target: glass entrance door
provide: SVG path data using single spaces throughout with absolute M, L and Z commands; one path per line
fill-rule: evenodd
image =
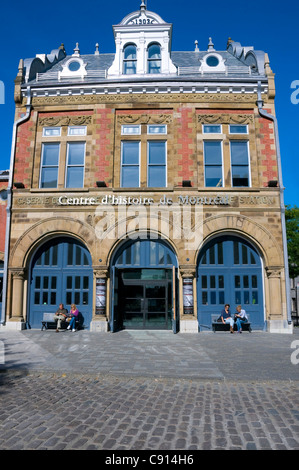
M 171 329 L 172 323 L 172 310 L 171 305 L 172 299 L 171 294 L 172 285 L 171 280 L 167 279 L 162 280 L 134 279 L 127 279 L 126 276 L 129 273 L 120 272 L 120 282 L 119 291 L 120 311 L 122 314 L 122 327 L 128 329 Z

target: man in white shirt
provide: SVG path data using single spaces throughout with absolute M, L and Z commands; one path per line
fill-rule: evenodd
M 236 307 L 237 312 L 235 315 L 236 319 L 237 318 L 236 322 L 238 331 L 240 333 L 242 333 L 242 324 L 248 322 L 248 318 L 245 310 L 241 308 L 241 305 L 240 305 Z

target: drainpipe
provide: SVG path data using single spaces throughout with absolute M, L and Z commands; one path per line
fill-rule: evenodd
M 15 159 L 17 136 L 17 130 L 18 126 L 28 120 L 30 116 L 31 110 L 31 93 L 29 85 L 27 88 L 27 93 L 26 114 L 14 123 L 13 127 L 12 142 L 10 164 L 9 177 L 9 181 L 7 191 L 7 205 L 6 209 L 7 215 L 6 225 L 5 244 L 4 264 L 3 283 L 3 294 L 2 303 L 1 320 L 0 324 L 5 324 L 5 316 L 7 301 L 7 292 L 8 270 L 8 263 L 10 247 L 10 240 L 11 218 L 12 197 L 13 179 L 13 174 Z
M 265 118 L 273 121 L 277 154 L 278 176 L 278 182 L 280 193 L 280 206 L 281 216 L 282 230 L 283 248 L 284 264 L 285 274 L 286 294 L 287 312 L 287 316 L 288 324 L 292 324 L 291 315 L 291 299 L 290 284 L 289 273 L 288 256 L 287 243 L 286 230 L 285 213 L 284 194 L 284 190 L 282 176 L 281 157 L 279 139 L 277 118 L 269 113 L 265 110 L 263 108 L 264 103 L 262 99 L 261 90 L 261 81 L 258 81 L 258 85 L 257 94 L 258 97 L 257 102 L 258 110 L 260 115 Z

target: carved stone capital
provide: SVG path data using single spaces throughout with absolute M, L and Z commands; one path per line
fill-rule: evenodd
M 279 279 L 281 275 L 281 268 L 279 267 L 272 267 L 270 266 L 265 268 L 268 279 Z
M 108 268 L 100 267 L 94 267 L 94 269 L 93 273 L 95 278 L 99 278 L 106 279 L 108 278 L 109 272 Z
M 189 266 L 191 265 L 185 266 L 187 265 L 180 265 L 180 273 L 183 279 L 184 278 L 195 278 L 196 276 L 196 267 L 195 265 Z
M 25 269 L 23 268 L 12 268 L 14 269 L 10 269 L 10 271 L 14 280 L 18 279 L 20 280 L 24 280 L 25 276 Z

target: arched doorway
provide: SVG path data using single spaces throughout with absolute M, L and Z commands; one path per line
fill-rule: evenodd
M 177 270 L 178 266 L 176 256 L 167 243 L 160 239 L 156 240 L 144 239 L 134 239 L 126 242 L 117 250 L 111 261 L 111 310 L 110 327 L 112 332 L 121 329 L 172 329 L 176 333 L 178 328 L 177 299 Z
M 91 257 L 89 252 L 85 246 L 78 241 L 69 237 L 58 237 L 47 242 L 40 247 L 34 255 L 30 266 L 28 322 L 31 328 L 40 327 L 44 311 L 54 313 L 62 302 L 69 312 L 72 302 L 76 305 L 83 318 L 84 326 L 88 328 L 92 317 L 93 289 L 93 275 Z
M 230 304 L 231 312 L 234 313 L 237 305 L 242 305 L 246 312 L 250 314 L 250 318 L 253 328 L 261 330 L 264 326 L 264 301 L 263 288 L 262 265 L 260 256 L 254 247 L 245 240 L 235 236 L 223 236 L 212 240 L 204 246 L 199 255 L 197 271 L 197 285 L 198 319 L 201 330 L 211 325 L 211 314 L 219 314 L 224 307 L 225 302 Z

